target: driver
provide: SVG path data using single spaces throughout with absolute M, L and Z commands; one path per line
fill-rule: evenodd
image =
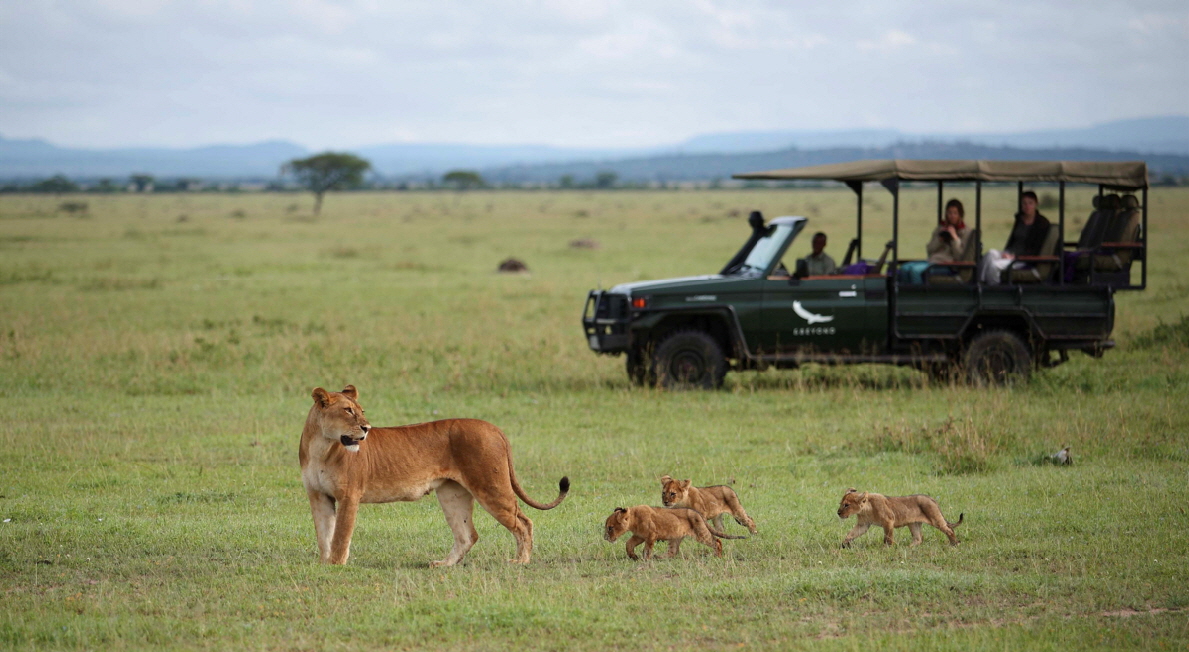
M 818 232 L 813 236 L 812 243 L 812 253 L 804 258 L 806 265 L 806 272 L 809 276 L 832 275 L 836 273 L 836 263 L 824 250 L 827 243 L 827 235 L 823 232 Z

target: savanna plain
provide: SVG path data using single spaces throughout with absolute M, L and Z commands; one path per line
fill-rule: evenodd
M 622 360 L 589 352 L 578 323 L 586 290 L 619 282 L 716 272 L 747 237 L 747 212 L 806 215 L 832 238 L 827 250 L 839 260 L 853 231 L 854 196 L 846 188 L 729 190 L 503 191 L 332 194 L 316 218 L 308 194 L 0 195 L 0 648 L 11 649 L 822 649 L 1184 649 L 1189 642 L 1189 406 L 1189 188 L 1153 188 L 1150 197 L 1149 289 L 1117 295 L 1116 347 L 1099 360 L 1080 354 L 1016 387 L 986 389 L 934 383 L 911 369 L 875 366 L 736 373 L 716 392 L 668 392 L 630 387 Z M 513 538 L 488 515 L 476 511 L 480 540 L 461 566 L 431 570 L 453 541 L 435 499 L 362 507 L 346 567 L 319 566 L 308 503 L 298 474 L 297 447 L 314 386 L 336 389 L 353 383 L 373 425 L 396 425 L 457 416 L 490 420 L 509 434 L 518 476 L 531 496 L 550 501 L 563 474 L 573 481 L 569 498 L 551 512 L 525 508 L 537 531 L 532 564 L 512 566 Z M 689 541 L 676 559 L 635 563 L 601 537 L 602 522 L 617 505 L 658 504 L 663 473 L 702 485 L 732 482 L 760 531 L 747 540 L 724 541 L 724 559 Z M 895 495 L 930 493 L 951 520 L 965 513 L 957 548 L 931 527 L 915 549 L 905 529 L 889 549 L 874 530 L 844 551 L 838 545 L 850 526 L 834 513 L 846 487 Z M 936 190 L 921 187 L 902 194 L 902 256 L 921 256 L 936 209 Z M 984 190 L 984 242 L 995 247 L 1007 237 L 1015 187 Z M 890 237 L 890 196 L 876 187 L 866 193 L 864 248 L 870 253 Z M 1085 222 L 1093 188 L 1070 189 L 1069 228 Z M 1073 467 L 1037 463 L 1064 444 L 1072 445 Z M 496 274 L 497 263 L 513 255 L 528 264 L 528 274 Z M 972 188 L 951 193 L 973 206 Z

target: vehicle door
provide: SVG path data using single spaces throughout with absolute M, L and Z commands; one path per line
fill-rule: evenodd
M 727 284 L 713 296 L 698 297 L 730 306 L 733 316 L 737 320 L 743 345 L 752 354 L 758 354 L 761 348 L 760 343 L 763 337 L 763 319 L 762 310 L 765 279 L 739 279 Z
M 761 308 L 763 327 L 762 347 L 766 350 L 777 354 L 812 353 L 858 354 L 866 352 L 869 326 L 867 322 L 866 295 L 863 276 L 830 276 L 824 277 L 766 279 Z

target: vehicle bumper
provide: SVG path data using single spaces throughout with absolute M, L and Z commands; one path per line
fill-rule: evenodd
M 588 295 L 583 312 L 583 329 L 590 349 L 598 353 L 615 355 L 627 351 L 630 345 L 628 303 L 629 299 L 628 295 L 599 290 L 591 290 Z

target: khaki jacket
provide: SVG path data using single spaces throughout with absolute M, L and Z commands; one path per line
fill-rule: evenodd
M 960 261 L 965 250 L 970 243 L 970 235 L 972 230 L 968 227 L 958 230 L 959 242 L 943 240 L 941 234 L 946 232 L 942 225 L 937 225 L 926 247 L 929 262 L 936 263 L 946 263 Z

